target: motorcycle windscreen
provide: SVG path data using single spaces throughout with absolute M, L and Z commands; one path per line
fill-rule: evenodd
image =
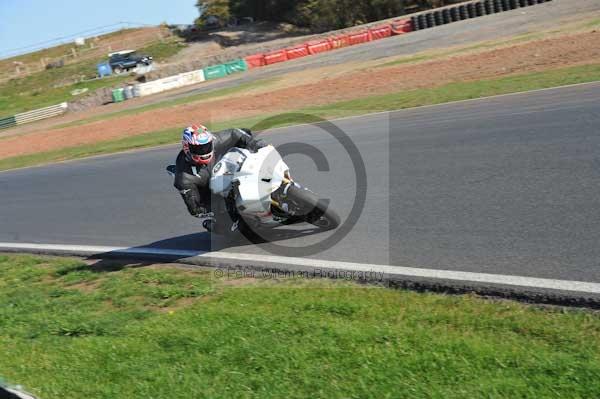
M 239 167 L 237 163 L 225 158 L 224 158 L 216 164 L 213 169 L 210 181 L 210 186 L 211 190 L 214 194 L 226 197 L 230 191 L 232 182 L 235 174 L 238 170 Z

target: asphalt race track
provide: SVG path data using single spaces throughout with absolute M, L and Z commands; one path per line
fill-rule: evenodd
M 307 156 L 295 154 L 286 158 L 296 180 L 329 199 L 343 217 L 349 216 L 358 188 L 367 188 L 366 202 L 357 224 L 338 244 L 306 258 L 368 264 L 600 283 L 600 83 L 582 85 L 343 119 L 334 122 L 359 149 L 367 174 L 367 182 L 357 182 L 351 159 L 340 143 L 326 132 L 327 126 L 305 126 L 277 129 L 262 133 L 262 138 L 276 145 L 295 142 L 311 145 L 327 156 L 330 171 L 321 173 Z M 212 239 L 188 213 L 163 168 L 178 154 L 176 145 L 0 173 L 0 242 L 145 247 L 250 254 L 270 254 L 264 245 L 252 245 L 242 240 Z M 286 227 L 271 233 L 270 239 L 280 246 L 296 247 L 321 242 L 333 233 L 316 233 L 308 226 Z

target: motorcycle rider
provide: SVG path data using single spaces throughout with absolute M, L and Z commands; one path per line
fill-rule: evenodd
M 192 125 L 184 129 L 182 139 L 182 149 L 178 155 L 176 162 L 176 170 L 174 186 L 178 189 L 191 215 L 197 217 L 202 217 L 211 211 L 215 216 L 204 221 L 203 226 L 209 231 L 219 233 L 230 230 L 235 231 L 239 225 L 235 210 L 235 204 L 226 203 L 221 197 L 212 199 L 212 195 L 209 186 L 212 168 L 224 154 L 234 147 L 247 149 L 254 152 L 266 145 L 262 140 L 254 139 L 249 129 L 229 129 L 218 132 L 212 133 L 203 125 Z M 230 222 L 228 227 L 226 214 L 228 214 Z

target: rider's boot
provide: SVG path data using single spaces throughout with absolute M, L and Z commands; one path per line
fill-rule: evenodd
M 230 232 L 233 233 L 239 230 L 240 219 L 238 218 L 235 220 L 234 220 L 230 228 Z
M 213 219 L 207 219 L 202 222 L 203 227 L 209 232 L 211 232 L 211 233 L 215 231 L 216 223 L 217 222 Z
M 226 235 L 234 233 L 239 230 L 240 221 L 241 220 L 237 219 L 231 223 L 222 223 L 224 222 L 219 223 L 214 219 L 205 219 L 202 224 L 203 226 L 208 232 L 222 235 Z

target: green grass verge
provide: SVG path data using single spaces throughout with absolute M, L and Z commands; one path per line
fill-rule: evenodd
M 301 123 L 309 123 L 322 118 L 332 118 L 365 114 L 371 112 L 388 111 L 460 100 L 472 99 L 495 95 L 519 92 L 571 84 L 600 81 L 600 65 L 588 65 L 478 81 L 452 83 L 436 88 L 412 90 L 392 94 L 373 96 L 321 106 L 296 110 L 295 113 L 282 115 L 266 115 L 236 120 L 218 121 L 209 125 L 213 130 L 234 126 L 247 126 L 257 130 L 286 126 Z M 0 170 L 36 165 L 62 160 L 82 158 L 86 156 L 104 154 L 130 149 L 148 147 L 177 142 L 180 138 L 180 129 L 167 129 L 113 141 L 99 142 L 95 145 L 68 148 L 50 152 L 0 159 Z M 182 99 L 174 101 L 184 101 L 188 99 Z
M 74 159 L 84 158 L 95 155 L 107 154 L 134 149 L 173 143 L 179 138 L 177 132 L 173 128 L 164 130 L 143 135 L 133 136 L 118 140 L 99 142 L 93 146 L 80 146 L 67 148 L 54 151 L 9 158 L 0 160 L 0 170 L 16 168 Z
M 583 28 L 593 28 L 600 27 L 600 18 L 596 18 L 589 21 L 582 25 Z
M 127 76 L 116 76 L 84 82 L 63 85 L 62 82 L 71 82 L 78 77 L 82 76 L 93 77 L 95 73 L 98 60 L 94 61 L 85 62 L 69 65 L 60 68 L 42 71 L 20 79 L 13 79 L 0 85 L 0 118 L 35 109 L 60 103 L 82 97 L 86 95 L 72 96 L 71 91 L 78 89 L 87 88 L 89 94 L 100 88 L 115 86 L 131 78 Z
M 490 302 L 471 296 L 449 296 L 400 291 L 322 280 L 245 280 L 235 283 L 214 278 L 208 271 L 196 271 L 170 267 L 126 267 L 103 260 L 102 267 L 90 267 L 77 260 L 0 254 L 0 374 L 9 381 L 21 384 L 43 399 L 116 398 L 361 398 L 508 398 L 591 398 L 600 396 L 600 316 L 592 312 L 545 310 L 508 301 Z

